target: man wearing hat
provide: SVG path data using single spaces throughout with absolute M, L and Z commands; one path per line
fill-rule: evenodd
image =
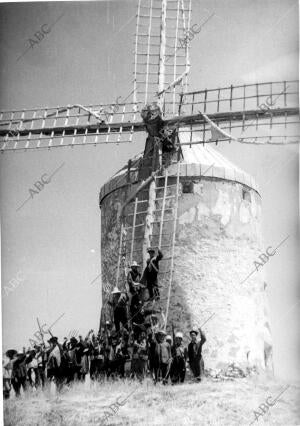
M 186 371 L 186 367 L 185 352 L 183 344 L 183 336 L 182 332 L 177 332 L 174 337 L 174 344 L 171 351 L 172 353 L 172 362 L 170 372 L 171 380 L 173 384 L 180 382 L 183 383 L 185 378 Z
M 34 350 L 35 348 L 36 353 L 37 367 L 37 385 L 40 386 L 44 387 L 46 377 L 45 375 L 46 355 L 44 345 L 35 345 Z
M 120 340 L 117 332 L 113 332 L 111 336 L 111 341 L 109 345 L 106 349 L 107 355 L 106 365 L 107 373 L 107 377 L 111 376 L 111 375 L 115 376 L 118 365 L 118 361 L 116 357 L 117 352 L 117 348 L 120 342 Z
M 3 395 L 4 399 L 8 399 L 10 395 L 11 385 L 12 365 L 12 360 L 17 353 L 17 351 L 13 349 L 9 349 L 11 350 L 6 351 L 5 356 L 2 360 L 3 366 Z
M 55 381 L 57 386 L 58 390 L 60 390 L 62 384 L 61 363 L 62 359 L 61 354 L 61 350 L 58 343 L 58 338 L 54 336 L 52 336 L 48 341 L 50 345 L 50 352 L 49 357 L 47 363 L 47 377 L 50 378 L 54 378 Z
M 156 341 L 154 355 L 154 378 L 155 384 L 158 380 L 162 379 L 163 385 L 167 382 L 169 367 L 171 360 L 171 348 L 168 342 L 165 341 L 166 334 L 163 330 L 159 330 L 155 333 Z
M 134 338 L 136 339 L 139 333 L 139 326 L 143 324 L 144 324 L 145 320 L 144 305 L 142 301 L 139 297 L 139 296 L 138 292 L 137 294 L 133 296 L 130 307 L 130 312 L 131 322 L 134 334 Z
M 199 327 L 200 337 L 200 341 L 197 341 L 197 337 L 198 333 L 197 329 L 195 327 L 190 331 L 191 341 L 188 346 L 188 355 L 190 367 L 196 380 L 201 382 L 201 377 L 204 371 L 204 363 L 202 357 L 202 347 L 206 340 L 205 335 Z
M 144 326 L 140 326 L 139 331 L 137 337 L 134 341 L 133 346 L 132 360 L 131 369 L 131 377 L 137 377 L 141 382 L 145 378 L 147 367 L 148 355 L 148 351 L 146 335 L 146 330 Z
M 135 294 L 137 289 L 140 287 L 140 283 L 141 275 L 138 269 L 140 265 L 138 265 L 136 261 L 133 261 L 131 265 L 130 264 L 130 269 L 127 276 L 127 281 L 130 293 L 133 295 Z
M 129 334 L 127 335 L 124 333 L 119 343 L 116 348 L 117 371 L 118 373 L 119 377 L 124 378 L 125 376 L 125 367 L 126 361 L 130 359 L 129 347 L 128 342 L 129 338 Z
M 155 299 L 159 300 L 160 296 L 159 294 L 158 283 L 159 261 L 163 258 L 163 254 L 159 248 L 158 253 L 155 257 L 155 249 L 150 247 L 146 250 L 149 254 L 149 259 L 147 259 L 147 264 L 143 273 L 142 277 L 141 282 L 146 284 L 149 292 L 150 299 L 153 299 L 155 296 Z
M 20 353 L 15 353 L 12 359 L 12 363 L 11 382 L 14 390 L 17 397 L 20 396 L 20 391 L 22 385 L 23 391 L 25 391 L 27 387 L 26 378 L 27 380 L 26 361 L 26 354 L 19 352 Z
M 140 324 L 144 322 L 144 316 L 142 312 L 143 303 L 142 298 L 142 288 L 146 287 L 140 283 L 141 275 L 138 269 L 139 266 L 136 261 L 132 261 L 131 269 L 128 273 L 127 277 L 127 281 L 129 288 L 130 293 L 129 294 L 130 314 L 130 318 L 131 316 L 133 322 Z
M 122 292 L 119 290 L 117 286 L 115 286 L 111 294 L 112 294 L 112 300 L 107 303 L 113 307 L 114 317 L 114 322 L 116 331 L 119 332 L 120 330 L 120 324 L 122 324 L 124 328 L 128 329 L 127 307 L 128 297 L 127 293 L 126 292 Z

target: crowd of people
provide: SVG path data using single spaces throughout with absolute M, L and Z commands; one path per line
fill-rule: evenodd
M 75 381 L 84 381 L 88 374 L 92 380 L 114 379 L 127 377 L 135 378 L 141 381 L 148 376 L 152 377 L 154 383 L 161 382 L 166 385 L 169 381 L 173 384 L 185 382 L 187 364 L 193 376 L 196 381 L 201 381 L 204 369 L 202 354 L 202 347 L 206 340 L 203 330 L 194 328 L 190 332 L 190 343 L 184 347 L 184 337 L 181 331 L 175 331 L 172 325 L 172 335 L 167 335 L 159 320 L 159 312 L 154 309 L 155 301 L 160 299 L 158 281 L 159 262 L 163 256 L 160 250 L 156 256 L 154 250 L 150 248 L 148 262 L 142 275 L 139 271 L 139 265 L 133 261 L 127 276 L 126 290 L 122 291 L 115 287 L 109 298 L 108 303 L 113 311 L 113 321 L 107 320 L 100 329 L 97 335 L 91 329 L 85 338 L 79 336 L 65 337 L 62 343 L 54 335 L 46 342 L 35 343 L 32 348 L 19 352 L 13 349 L 6 351 L 3 367 L 3 388 L 4 398 L 9 398 L 12 387 L 17 397 L 22 389 L 44 387 L 46 383 L 52 380 L 56 383 L 57 390 Z M 145 301 L 145 288 L 148 293 L 148 297 Z M 150 301 L 152 307 L 147 309 Z

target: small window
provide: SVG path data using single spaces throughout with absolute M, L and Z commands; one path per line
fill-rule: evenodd
M 242 199 L 246 201 L 251 202 L 251 198 L 250 191 L 246 189 L 242 189 Z
M 182 191 L 184 193 L 194 193 L 194 183 L 191 181 L 186 181 L 188 182 L 183 182 Z

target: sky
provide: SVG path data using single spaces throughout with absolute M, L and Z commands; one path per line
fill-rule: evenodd
M 3 348 L 28 346 L 28 341 L 37 330 L 37 318 L 48 327 L 59 318 L 51 331 L 61 338 L 74 329 L 84 335 L 91 329 L 98 331 L 101 301 L 100 272 L 100 225 L 99 192 L 102 185 L 134 155 L 143 150 L 143 142 L 118 146 L 90 146 L 27 152 L 5 153 L 0 156 L 1 239 Z M 113 102 L 119 96 L 126 97 L 132 90 L 133 57 L 136 2 L 123 0 L 106 2 L 73 2 L 0 4 L 0 110 L 73 104 L 96 104 Z M 211 13 L 215 14 L 191 43 L 191 62 L 190 89 L 197 90 L 263 81 L 276 81 L 298 79 L 298 6 L 296 0 L 209 0 L 193 1 L 192 23 L 202 23 Z M 288 379 L 299 378 L 299 316 L 300 298 L 298 282 L 299 237 L 298 230 L 298 146 L 273 147 L 244 146 L 227 143 L 216 148 L 240 167 L 256 178 L 261 189 L 263 212 L 262 230 L 266 246 L 275 246 L 289 234 L 288 240 L 265 266 L 268 296 L 270 301 L 274 351 L 275 370 L 278 376 Z M 49 175 L 57 170 L 51 182 L 18 210 L 29 195 L 29 190 L 45 173 Z M 29 48 L 29 40 L 38 30 L 52 26 L 50 31 L 34 48 Z M 6 294 L 2 289 L 17 278 L 14 290 Z

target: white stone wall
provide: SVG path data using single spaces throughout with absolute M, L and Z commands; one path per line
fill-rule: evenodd
M 203 327 L 207 337 L 204 353 L 206 367 L 214 369 L 224 368 L 234 362 L 244 369 L 248 366 L 265 367 L 264 357 L 265 327 L 266 322 L 264 280 L 262 272 L 255 271 L 243 284 L 242 282 L 255 267 L 253 262 L 262 251 L 262 243 L 260 227 L 261 210 L 260 197 L 254 190 L 249 189 L 249 201 L 243 199 L 242 192 L 243 188 L 241 184 L 208 179 L 199 180 L 194 182 L 194 194 L 181 194 L 179 201 L 179 222 L 177 231 L 175 271 L 168 324 L 172 323 L 185 334 L 187 343 L 189 330 L 192 325 L 200 326 L 213 314 L 213 316 Z M 162 306 L 166 299 L 166 293 L 163 289 Z

